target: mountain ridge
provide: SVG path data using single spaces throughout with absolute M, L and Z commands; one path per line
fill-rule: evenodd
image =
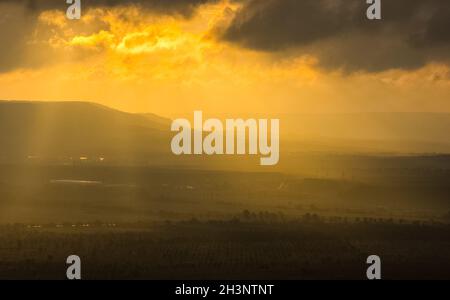
M 152 113 L 134 113 L 124 112 L 98 103 L 79 101 L 50 101 L 0 100 L 0 161 L 5 162 L 25 159 L 29 157 L 63 158 L 68 159 L 72 157 L 106 157 L 111 159 L 124 160 L 132 159 L 142 161 L 154 160 L 160 161 L 163 156 L 171 163 L 180 161 L 170 152 L 170 142 L 173 134 L 170 130 L 171 120 Z M 391 152 L 396 153 L 450 153 L 450 114 L 440 113 L 376 113 L 320 114 L 287 114 L 281 117 L 281 152 L 313 151 L 359 153 Z

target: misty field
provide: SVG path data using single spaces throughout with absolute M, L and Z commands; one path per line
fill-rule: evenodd
M 450 243 L 448 239 L 450 227 L 446 225 L 402 224 L 370 220 L 348 223 L 304 217 L 296 221 L 242 221 L 237 217 L 232 220 L 202 222 L 195 220 L 162 224 L 93 224 L 87 227 L 80 224 L 57 228 L 52 224 L 37 229 L 21 225 L 0 227 L 0 278 L 65 279 L 65 259 L 72 254 L 80 255 L 82 261 L 83 279 L 306 279 L 364 279 L 367 266 L 364 261 L 370 254 L 377 254 L 382 258 L 384 279 L 419 279 L 450 278 Z
M 324 157 L 328 169 L 318 168 L 322 176 L 304 176 L 292 173 L 258 172 L 235 172 L 201 169 L 80 164 L 62 165 L 2 165 L 0 169 L 0 278 L 64 279 L 67 266 L 65 260 L 74 253 L 82 258 L 82 278 L 90 279 L 366 279 L 366 258 L 374 253 L 382 258 L 383 278 L 401 279 L 406 278 L 450 278 L 450 201 L 448 158 L 346 158 L 342 163 L 330 163 L 330 157 Z

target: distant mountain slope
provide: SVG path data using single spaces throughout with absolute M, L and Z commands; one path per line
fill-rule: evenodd
M 6 159 L 10 157 L 25 157 L 32 156 L 45 157 L 68 156 L 119 156 L 123 157 L 132 156 L 142 156 L 157 153 L 165 153 L 169 148 L 169 127 L 165 126 L 160 122 L 156 122 L 145 116 L 141 115 L 122 112 L 96 104 L 81 102 L 38 102 L 0 101 L 0 156 Z
M 285 125 L 288 130 L 295 130 L 298 135 L 303 136 L 319 136 L 333 138 L 356 139 L 369 139 L 390 140 L 394 139 L 403 140 L 414 140 L 436 142 L 450 142 L 450 113 L 422 113 L 392 112 L 390 113 L 362 113 L 340 114 L 309 114 L 287 115 L 282 116 Z
M 140 114 L 149 120 L 156 125 L 157 124 L 161 126 L 165 129 L 170 128 L 172 122 L 173 121 L 167 118 L 161 117 L 157 115 L 150 113 L 143 113 L 145 114 Z
M 318 149 L 322 147 L 329 150 L 361 151 L 366 152 L 388 151 L 409 153 L 438 152 L 450 153 L 450 113 L 423 113 L 393 112 L 391 113 L 363 113 L 341 114 L 313 114 L 281 115 L 281 121 L 284 128 L 283 134 L 285 139 L 303 142 L 316 142 L 312 149 Z
M 94 158 L 105 158 L 109 161 L 134 161 L 178 165 L 182 163 L 210 166 L 214 163 L 229 165 L 230 158 L 242 165 L 242 157 L 216 156 L 208 158 L 204 156 L 174 156 L 170 150 L 170 141 L 173 135 L 170 131 L 170 120 L 153 114 L 135 114 L 123 112 L 93 103 L 76 102 L 0 101 L 0 163 L 36 159 L 68 162 L 72 156 L 75 160 L 81 157 Z M 301 115 L 287 115 L 275 116 L 281 119 L 281 162 L 287 158 L 287 153 L 294 152 L 320 151 L 346 153 L 371 153 L 380 152 L 415 153 L 450 153 L 450 114 L 416 113 L 364 113 L 359 114 Z M 231 117 L 254 118 L 268 118 L 268 116 L 227 116 Z M 249 165 L 257 165 L 256 158 Z M 213 116 L 223 120 L 221 116 Z

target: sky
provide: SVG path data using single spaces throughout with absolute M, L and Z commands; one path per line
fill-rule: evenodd
M 199 110 L 212 113 L 261 113 L 265 114 L 405 111 L 422 112 L 450 112 L 450 0 L 408 0 L 382 1 L 382 21 L 370 21 L 365 18 L 367 6 L 364 0 L 149 0 L 98 0 L 82 1 L 82 19 L 68 20 L 65 14 L 67 6 L 63 0 L 0 0 L 0 100 L 91 101 L 129 112 L 149 112 L 170 117 Z

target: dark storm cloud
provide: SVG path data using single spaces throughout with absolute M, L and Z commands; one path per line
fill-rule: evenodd
M 367 4 L 365 0 L 249 0 L 237 14 L 229 27 L 224 29 L 223 39 L 253 49 L 278 53 L 312 53 L 318 56 L 321 65 L 330 68 L 342 68 L 348 71 L 380 71 L 393 68 L 411 69 L 420 67 L 431 61 L 450 62 L 450 0 L 382 0 L 382 21 L 369 21 L 366 17 Z
M 65 0 L 0 0 L 0 72 L 4 72 L 24 67 L 28 68 L 38 66 L 50 62 L 44 60 L 42 56 L 38 56 L 36 52 L 47 52 L 46 59 L 51 59 L 51 50 L 48 46 L 44 49 L 45 45 L 31 45 L 30 40 L 37 25 L 39 13 L 49 10 L 56 9 L 64 13 L 68 7 Z M 178 15 L 180 16 L 189 17 L 197 7 L 203 4 L 217 2 L 217 0 L 83 0 L 81 3 L 84 10 L 101 7 L 109 8 L 123 6 L 135 5 L 144 10 L 158 14 Z M 83 25 L 78 25 L 75 29 L 79 30 Z
M 159 13 L 167 13 L 169 14 L 176 13 L 184 15 L 190 15 L 197 6 L 210 2 L 218 2 L 215 0 L 83 0 L 81 2 L 84 9 L 99 7 L 113 7 L 120 6 L 135 5 L 145 9 L 149 9 Z M 53 9 L 66 9 L 68 5 L 65 0 L 0 0 L 0 3 L 19 3 L 25 5 L 29 11 L 38 12 Z
M 25 48 L 29 34 L 32 32 L 36 22 L 35 18 L 24 18 L 24 9 L 16 5 L 12 6 L 0 3 L 0 72 L 6 71 L 20 67 L 23 67 L 26 63 L 23 58 L 25 57 Z

